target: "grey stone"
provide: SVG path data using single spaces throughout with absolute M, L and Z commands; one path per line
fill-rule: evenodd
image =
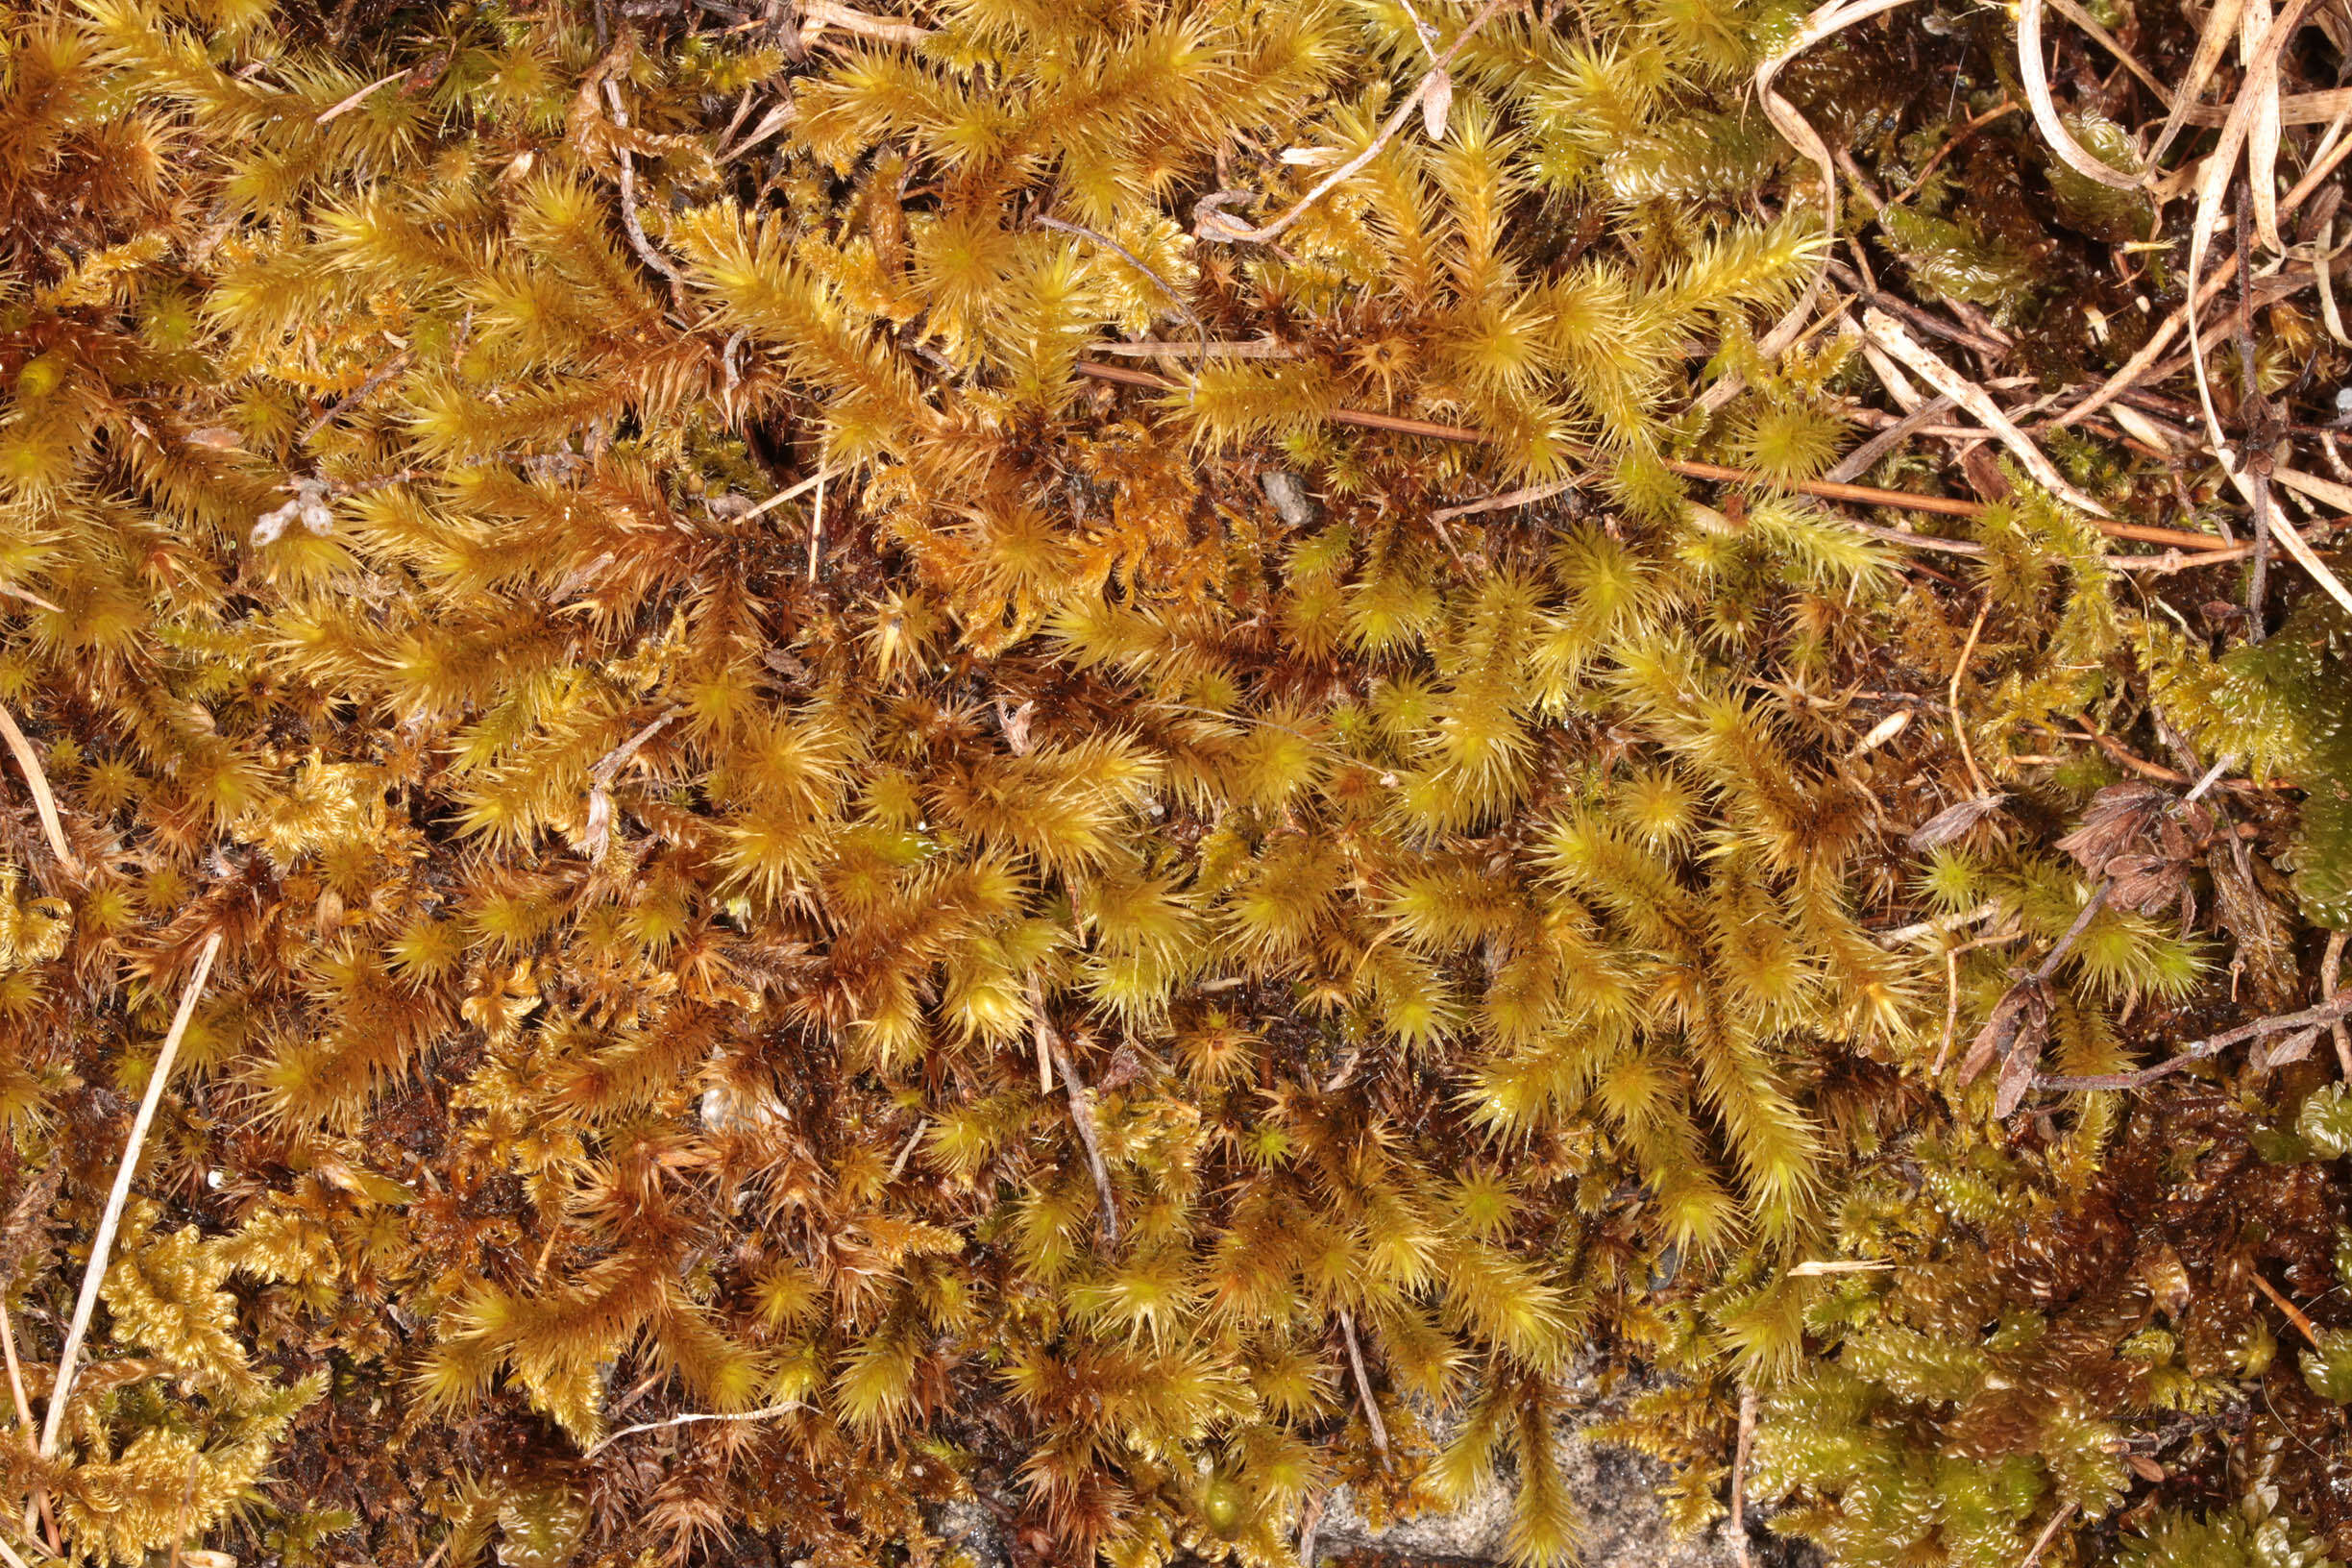
M 968 1499 L 942 1504 L 927 1524 L 944 1549 L 939 1561 L 964 1568 L 1010 1568 L 1010 1556 L 994 1517 L 982 1503 Z
M 1270 470 L 1261 476 L 1262 487 L 1286 526 L 1292 528 L 1301 528 L 1311 526 L 1317 516 L 1317 509 L 1299 477 L 1285 470 Z
M 1571 1381 L 1572 1409 L 1556 1440 L 1556 1451 L 1568 1489 L 1583 1517 L 1582 1568 L 1742 1568 L 1728 1524 L 1722 1519 L 1691 1540 L 1673 1540 L 1657 1491 L 1667 1479 L 1665 1467 L 1639 1452 L 1587 1438 L 1580 1428 L 1618 1412 L 1631 1396 L 1655 1384 L 1629 1380 L 1604 1400 L 1590 1376 Z M 1345 1553 L 1468 1564 L 1502 1562 L 1514 1504 L 1515 1480 L 1500 1476 L 1455 1510 L 1372 1528 L 1363 1518 L 1347 1487 L 1338 1488 L 1328 1502 L 1314 1538 L 1318 1557 Z M 1752 1568 L 1778 1568 L 1810 1559 L 1757 1527 L 1751 1535 Z M 1429 1429 L 1442 1442 L 1457 1426 L 1441 1412 L 1428 1412 Z

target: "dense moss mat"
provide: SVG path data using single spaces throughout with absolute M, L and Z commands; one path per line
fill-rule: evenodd
M 1830 262 L 1875 264 L 1873 300 L 1992 343 L 2052 390 L 2111 373 L 2179 293 L 2176 217 L 2055 168 L 2025 114 L 1996 115 L 2008 35 L 1992 12 L 1899 14 L 1798 58 L 1779 86 L 1852 164 L 1834 257 L 1811 169 L 1753 109 L 1752 72 L 1801 22 L 1787 6 L 1649 0 L 1564 8 L 951 0 L 893 19 L 834 6 L 84 0 L 12 9 L 0 66 L 0 702 L 28 738 L 0 806 L 0 1243 L 20 1420 L 51 1444 L 0 1442 L 0 1541 L 28 1561 L 324 1563 L 924 1562 L 930 1505 L 977 1495 L 1023 1563 L 1292 1562 L 1303 1522 L 1338 1482 L 1377 1520 L 1515 1479 L 1517 1560 L 1566 1561 L 1578 1529 L 1552 1446 L 1567 1369 L 1638 1364 L 1665 1380 L 1608 1431 L 1671 1461 L 1682 1526 L 1742 1508 L 1857 1564 L 2291 1564 L 2352 1557 L 2352 1136 L 2326 1030 L 2274 1032 L 2132 1091 L 2062 1089 L 2317 1000 L 2347 909 L 2343 616 L 2282 569 L 2250 629 L 2238 564 L 2135 576 L 2091 522 L 1989 458 L 1896 446 L 1868 478 L 1924 496 L 1990 496 L 1982 516 L 1844 510 L 1802 494 L 1854 441 L 1879 383 L 1833 305 L 1782 355 L 1755 343 Z M 2216 463 L 2148 447 L 2141 423 L 2040 432 L 2065 478 L 2123 516 L 2202 530 L 2235 503 Z M 2282 293 L 2239 333 L 2307 451 L 2344 355 Z M 55 1372 L 137 1102 L 184 995 L 192 999 L 71 1388 Z M 2180 17 L 2101 13 L 2164 62 L 2194 43 Z

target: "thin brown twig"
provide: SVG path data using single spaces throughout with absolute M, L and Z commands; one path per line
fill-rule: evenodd
M 1249 340 L 1211 340 L 1205 346 L 1211 357 L 1257 359 L 1295 359 L 1301 355 L 1296 346 L 1270 339 Z M 1156 340 L 1101 342 L 1091 345 L 1092 352 L 1145 358 L 1176 358 L 1195 354 L 1202 345 L 1187 342 Z
M 1072 1059 L 1056 1044 L 1052 1048 L 1063 1078 L 1063 1087 L 1098 1194 L 1101 1227 L 1106 1247 L 1116 1248 L 1119 1236 L 1119 1222 L 1114 1192 L 1100 1144 L 1100 1134 L 1091 1104 L 1091 1092 L 1078 1073 Z
M 2187 773 L 2139 756 L 2111 735 L 2085 729 L 2077 732 L 2056 731 L 2092 742 L 2117 763 L 2144 777 L 2177 786 L 2184 786 L 2193 782 Z M 2220 780 L 2219 787 L 2238 793 L 2262 794 L 2268 790 L 2286 790 L 2298 787 L 2286 781 L 2273 780 L 2267 787 L 2249 779 Z
M 1430 521 L 1435 525 L 1464 517 L 1527 505 L 1579 488 L 1582 481 L 1573 478 L 1548 482 L 1499 493 L 1472 502 L 1446 507 L 1431 514 Z
M 2173 100 L 2171 92 L 2103 25 L 2073 0 L 2047 0 L 2049 6 L 2099 43 L 2149 90 L 2163 108 L 2169 113 Z
M 1959 945 L 1948 946 L 1944 955 L 1947 972 L 1948 992 L 1946 1015 L 1938 1050 L 1931 1066 L 1929 1075 L 1931 1079 L 1940 1079 L 1948 1061 L 1949 1053 L 1955 1041 L 1958 1011 Z
M 2104 907 L 2114 886 L 2114 877 L 2108 877 L 2096 886 L 2067 930 L 2032 972 L 2032 979 L 2046 982 L 2049 979 L 2095 917 Z
M 1974 116 L 1958 129 L 1931 157 L 1917 177 L 1900 192 L 1890 198 L 1884 206 L 1899 206 L 1920 190 L 1946 159 L 1984 127 L 2002 117 L 2019 110 L 2020 106 L 2013 101 L 2005 101 L 1991 110 Z
M 1343 1309 L 1338 1314 L 1344 1341 L 1358 1393 L 1376 1450 L 1384 1456 L 1389 1449 L 1388 1435 L 1371 1387 L 1351 1312 Z
M 1196 377 L 1204 370 L 1209 355 L 1209 331 L 1206 323 L 1168 281 L 1121 243 L 1082 225 L 1057 218 L 1041 215 L 1032 220 L 1039 226 L 1095 242 L 1115 252 L 1157 284 L 1198 333 L 1198 355 L 1195 368 Z
M 143 1142 L 152 1124 L 175 1059 L 223 939 L 217 930 L 207 938 L 182 994 L 176 1015 L 151 1071 L 106 1207 L 92 1239 L 79 1297 L 61 1354 L 42 1430 L 38 1453 L 44 1459 L 54 1455 L 78 1365 L 79 1358 L 108 1265 L 111 1247 L 127 1201 Z
M 2226 1047 L 2251 1039 L 2315 1025 L 2326 1026 L 2352 1014 L 2352 993 L 2299 1012 L 2264 1018 L 2194 1042 L 2189 1049 L 2147 1067 L 2129 1072 L 2093 1075 L 2037 1076 L 2035 1088 L 2063 1090 L 2101 1090 L 2137 1089 L 2217 1055 Z
M 337 400 L 313 419 L 297 437 L 294 445 L 299 448 L 345 412 L 354 408 L 389 380 L 406 367 L 411 357 L 411 352 L 404 349 L 362 381 L 360 385 Z
M 80 867 L 65 839 L 56 800 L 37 754 L 4 704 L 0 704 L 0 739 L 4 739 L 23 774 L 51 850 L 69 875 L 80 875 Z
M 1982 517 L 1989 508 L 1983 502 L 1812 479 L 1775 487 L 1819 499 L 1970 518 Z M 1323 415 L 1332 422 L 1467 444 L 1486 444 L 1490 438 L 1480 430 L 1356 409 L 1335 408 Z M 2119 522 L 2099 515 L 2089 520 L 2095 530 L 2107 536 L 2202 552 L 2222 549 L 2226 542 L 2213 534 Z M 1157 391 L 1178 391 L 1180 384 L 1148 371 L 1080 359 L 1073 367 L 1076 373 L 1117 384 Z M 1768 486 L 1772 483 L 1756 471 L 1694 460 L 1667 459 L 1661 465 L 1679 476 L 1716 483 Z M 1555 487 L 1540 485 L 1492 498 L 1493 506 L 1476 503 L 1465 509 L 1449 508 L 1437 515 L 1446 519 L 1543 498 L 1573 486 L 1564 480 Z M 1975 553 L 1973 549 L 1959 549 L 1954 553 Z M 1923 548 L 1941 548 L 1923 539 Z
M 28 1454 L 37 1454 L 37 1435 L 30 1402 L 24 1384 L 11 1315 L 7 1309 L 4 1292 L 0 1290 L 0 1350 L 5 1352 L 7 1377 L 23 1442 Z M 61 1539 L 45 1493 L 38 1493 L 35 1503 L 44 1531 L 44 1541 L 51 1555 L 58 1554 L 61 1546 Z
M 2256 1286 L 2281 1310 L 2311 1344 L 2317 1348 L 2319 1342 L 2318 1331 L 2308 1315 L 2256 1270 L 2252 1275 Z
M 1831 482 L 1848 482 L 1857 479 L 1904 440 L 1928 429 L 1937 419 L 1957 405 L 1948 396 L 1939 394 L 1920 407 L 1897 419 L 1886 429 L 1850 453 L 1823 476 Z

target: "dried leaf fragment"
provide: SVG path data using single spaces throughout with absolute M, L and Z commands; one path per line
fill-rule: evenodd
M 1421 109 L 1425 133 L 1432 142 L 1442 141 L 1446 130 L 1453 95 L 1453 87 L 1449 73 L 1441 68 L 1431 71 L 1421 96 Z
M 1998 810 L 2008 797 L 2005 792 L 1997 792 L 1962 801 L 1940 812 L 1913 832 L 1905 842 L 1913 851 L 1925 852 L 1956 840 Z
M 2053 999 L 2047 982 L 2029 976 L 2016 983 L 1996 1006 L 1960 1065 L 1960 1081 L 1964 1085 L 1973 1082 L 1997 1056 L 2006 1064 L 2019 1055 L 2027 1059 L 2026 1077 L 2028 1083 L 2049 1027 Z M 2005 1065 L 2000 1099 L 2008 1103 L 2000 1114 L 2004 1115 L 2015 1107 L 2010 1095 L 2021 1098 L 2023 1086 L 2013 1087 Z

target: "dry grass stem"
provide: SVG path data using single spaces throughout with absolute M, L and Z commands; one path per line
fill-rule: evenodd
M 2020 1564 L 2018 1568 L 2034 1568 L 2056 1536 L 2072 1517 L 2076 1506 L 2070 1502 L 2062 1506 L 2046 1524 Z
M 64 615 L 63 609 L 50 600 L 28 590 L 6 583 L 0 583 L 0 594 L 17 600 L 53 614 Z
M 1907 0 L 1831 0 L 1814 12 L 1790 40 L 1757 66 L 1754 79 L 1757 97 L 1773 126 L 1814 163 L 1821 175 L 1825 207 L 1824 254 L 1835 243 L 1838 233 L 1838 171 L 1829 146 L 1788 100 L 1775 90 L 1776 77 L 1797 57 L 1845 28 L 1899 7 Z M 1793 344 L 1811 316 L 1823 280 L 1817 273 L 1802 294 L 1756 346 L 1768 359 Z
M 93 1237 L 77 1303 L 61 1354 L 37 1450 L 44 1459 L 55 1453 L 84 1341 L 96 1303 L 145 1138 L 151 1126 L 178 1051 L 222 942 L 217 931 L 206 940 L 181 996 L 178 1010 L 150 1074 L 106 1206 Z
M 807 553 L 807 581 L 813 584 L 818 580 L 818 570 L 824 530 L 824 503 L 827 471 L 821 468 L 815 479 L 815 488 Z
M 801 1408 L 798 1401 L 776 1404 L 743 1412 L 694 1412 L 634 1425 L 617 1431 L 588 1448 L 580 1455 L 583 1460 L 590 1458 L 625 1437 L 649 1432 L 706 1422 L 739 1423 L 767 1419 L 789 1413 Z
M 821 467 L 818 474 L 802 479 L 768 498 L 744 514 L 743 522 L 759 516 L 816 488 L 830 478 L 839 478 L 845 471 L 833 467 Z
M 1873 306 L 1864 313 L 1864 331 L 1899 363 L 1953 401 L 1999 437 L 2038 484 L 2077 509 L 2096 518 L 2108 518 L 2107 510 L 2070 483 L 1982 387 L 1963 377 L 1915 338 L 1889 314 Z
M 835 30 L 880 42 L 915 46 L 931 37 L 935 30 L 900 18 L 873 16 L 829 0 L 799 0 L 798 11 L 801 17 L 800 38 L 804 47 L 816 43 L 827 30 Z
M 2245 0 L 2218 0 L 2208 16 L 2187 74 L 2173 93 L 2171 107 L 2147 157 L 2151 168 L 2159 161 L 2187 121 L 2188 114 L 2237 36 Z
M 2097 42 L 2149 90 L 2159 103 L 2169 112 L 2174 96 L 2108 29 L 2074 0 L 2046 0 L 2049 7 Z
M 404 79 L 417 68 L 411 65 L 383 76 L 358 89 L 316 116 L 313 124 L 324 126 L 358 106 L 379 89 Z
M 37 752 L 5 705 L 0 705 L 0 739 L 4 739 L 25 778 L 45 836 L 53 854 L 69 875 L 80 875 L 80 867 L 65 839 L 58 807 L 48 779 Z
M 2320 970 L 2321 1001 L 2332 1004 L 2337 1001 L 2347 939 L 2352 933 L 2338 929 L 2331 933 L 2327 941 Z M 2352 1033 L 2340 1017 L 2330 1026 L 2329 1032 L 2343 1078 L 2352 1082 Z
M 2017 24 L 2020 78 L 2037 126 L 2048 145 L 2069 167 L 2101 184 L 2119 189 L 2137 189 L 2144 183 L 2141 176 L 2118 170 L 2084 150 L 2061 118 L 2050 92 L 2042 36 L 2042 16 L 2045 0 L 2021 0 Z
M 1972 622 L 1954 668 L 1948 690 L 1948 703 L 1956 742 L 1977 797 L 1981 798 L 1993 793 L 1977 766 L 1968 738 L 1960 701 L 1960 688 L 1990 609 L 1989 597 L 1980 606 Z

